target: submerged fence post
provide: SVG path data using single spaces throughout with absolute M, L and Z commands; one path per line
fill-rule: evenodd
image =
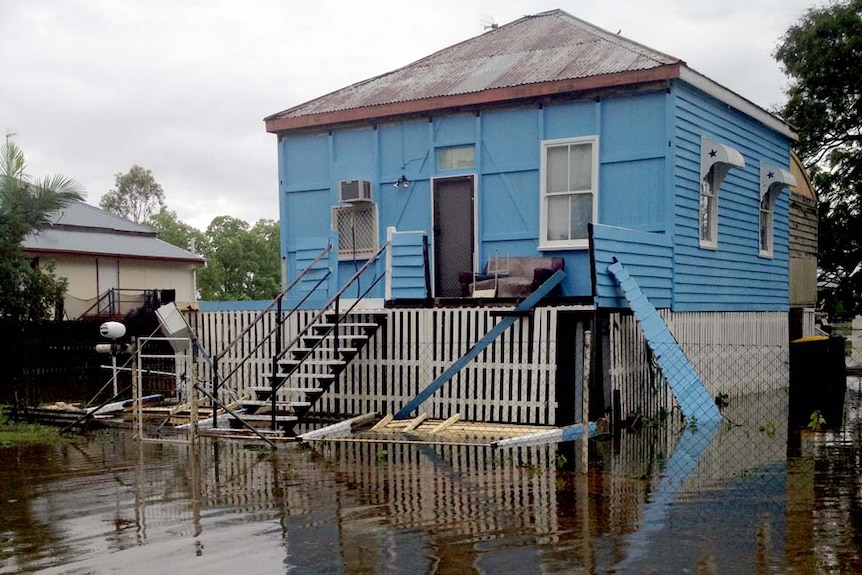
M 189 440 L 192 445 L 196 446 L 198 442 L 199 422 L 198 399 L 198 393 L 196 389 L 199 373 L 199 368 L 198 364 L 199 358 L 197 342 L 189 339 L 189 353 L 191 353 L 191 377 L 186 380 L 186 394 L 190 401 L 190 433 Z M 213 405 L 213 416 L 214 420 L 218 418 L 217 406 Z M 197 465 L 197 460 L 194 464 Z
M 143 395 L 142 390 L 142 355 L 141 342 L 140 338 L 132 337 L 132 346 L 135 351 L 136 357 L 136 368 L 132 374 L 132 402 L 135 424 L 135 432 L 132 437 L 143 443 L 143 424 L 142 403 L 141 399 Z
M 583 429 L 583 436 L 581 454 L 582 474 L 588 473 L 589 445 L 587 439 L 589 436 L 589 430 L 590 378 L 592 363 L 592 331 L 584 331 L 584 367 L 583 371 L 582 412 L 581 416 Z

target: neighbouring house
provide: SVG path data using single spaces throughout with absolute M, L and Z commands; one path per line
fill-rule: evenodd
M 206 263 L 205 258 L 158 239 L 154 230 L 82 202 L 74 202 L 57 211 L 48 228 L 30 236 L 23 242 L 24 251 L 32 257 L 35 265 L 42 266 L 49 262 L 54 266 L 54 275 L 68 279 L 68 287 L 64 303 L 64 318 L 100 320 L 121 318 L 131 311 L 146 307 L 153 309 L 166 302 L 174 302 L 180 307 L 195 306 L 196 298 L 195 271 Z
M 790 337 L 794 339 L 813 334 L 814 326 L 813 313 L 817 305 L 817 264 L 818 242 L 818 213 L 816 193 L 800 158 L 792 152 L 790 170 L 796 181 L 797 185 L 790 188 L 789 242 L 789 275 Z
M 582 406 L 588 403 L 590 420 L 611 411 L 655 413 L 666 398 L 659 383 L 670 374 L 652 340 L 657 332 L 638 328 L 646 324 L 668 329 L 712 396 L 774 391 L 787 387 L 790 226 L 791 147 L 798 136 L 784 121 L 673 57 L 601 29 L 558 9 L 516 20 L 402 67 L 265 117 L 266 130 L 278 137 L 281 240 L 289 304 L 319 310 L 338 300 L 362 298 L 366 310 L 377 309 L 378 341 L 326 376 L 340 384 L 323 396 L 323 410 L 399 412 L 410 397 L 422 402 L 431 415 L 446 417 L 456 412 L 469 419 L 560 424 L 583 420 Z M 307 409 L 328 386 L 326 382 L 299 402 Z

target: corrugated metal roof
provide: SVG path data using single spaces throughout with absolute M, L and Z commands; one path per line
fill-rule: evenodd
M 266 118 L 267 121 L 291 118 L 447 96 L 453 96 L 495 89 L 620 73 L 641 71 L 679 63 L 679 59 L 664 54 L 580 20 L 560 9 L 532 16 L 527 16 L 466 41 L 447 48 L 395 71 L 355 84 Z
M 98 254 L 109 256 L 184 261 L 204 263 L 205 258 L 158 239 L 155 231 L 148 227 L 114 215 L 82 202 L 73 202 L 57 212 L 51 219 L 55 223 L 51 227 L 29 236 L 22 243 L 23 249 L 30 251 L 55 252 L 73 254 Z
M 50 219 L 54 225 L 71 225 L 83 227 L 89 227 L 121 231 L 154 234 L 153 230 L 145 226 L 113 214 L 83 202 L 74 202 L 57 211 Z
M 199 262 L 203 264 L 204 258 L 160 240 L 153 236 L 128 235 L 105 232 L 62 229 L 49 229 L 27 239 L 23 244 L 25 250 L 57 252 L 68 254 L 97 254 L 109 256 Z

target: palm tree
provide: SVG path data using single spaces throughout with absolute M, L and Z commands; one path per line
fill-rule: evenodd
M 0 226 L 4 240 L 19 244 L 29 233 L 41 230 L 50 225 L 50 215 L 72 202 L 83 200 L 83 187 L 74 180 L 61 175 L 49 176 L 34 180 L 26 172 L 26 161 L 22 150 L 13 142 L 7 142 L 2 149 L 0 160 Z
M 0 156 L 0 318 L 41 320 L 58 304 L 62 302 L 66 287 L 66 278 L 56 278 L 49 267 L 43 270 L 30 265 L 29 259 L 23 251 L 21 243 L 29 234 L 40 231 L 51 224 L 51 215 L 69 203 L 83 199 L 83 187 L 72 179 L 62 176 L 48 176 L 35 180 L 26 173 L 26 164 L 23 152 L 13 143 L 7 141 Z

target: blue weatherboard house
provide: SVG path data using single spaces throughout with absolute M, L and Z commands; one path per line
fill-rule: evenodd
M 340 263 L 332 284 L 354 272 L 354 261 L 369 257 L 386 239 L 386 228 L 425 232 L 429 238 L 432 296 L 439 298 L 462 297 L 459 272 L 481 269 L 492 257 L 560 257 L 567 275 L 559 293 L 571 297 L 598 296 L 597 304 L 617 304 L 599 276 L 595 295 L 591 273 L 589 223 L 610 227 L 598 233 L 626 243 L 617 256 L 625 264 L 638 264 L 640 250 L 650 251 L 647 289 L 657 305 L 679 311 L 786 311 L 788 304 L 788 195 L 790 147 L 796 136 L 784 122 L 673 58 L 556 10 L 517 20 L 394 71 L 342 89 L 268 117 L 265 128 L 278 136 L 282 239 L 289 279 L 303 261 L 301 253 L 307 243 L 337 231 Z M 384 297 L 383 284 L 375 295 Z
M 778 381 L 785 379 L 788 297 L 789 168 L 794 131 L 778 117 L 688 67 L 685 62 L 589 24 L 558 9 L 516 20 L 391 72 L 349 86 L 265 118 L 266 130 L 278 138 L 280 218 L 285 284 L 295 283 L 288 304 L 317 310 L 335 297 L 365 300 L 365 309 L 502 309 L 467 339 L 480 344 L 494 322 L 519 325 L 538 308 L 553 308 L 547 339 L 552 394 L 543 399 L 547 422 L 577 420 L 578 391 L 570 392 L 570 381 L 585 374 L 584 353 L 601 358 L 592 374 L 591 414 L 609 410 L 614 390 L 642 384 L 641 353 L 652 354 L 665 378 L 670 376 L 662 346 L 671 343 L 685 351 L 683 370 L 701 378 L 709 394 L 772 390 L 776 382 L 748 382 L 743 374 L 715 376 L 709 366 L 715 353 L 698 354 L 697 345 L 739 344 L 779 350 L 772 360 Z M 451 378 L 474 358 L 453 356 Z M 449 380 L 418 383 L 431 396 Z M 637 359 L 614 360 L 626 346 Z M 397 401 L 382 411 L 399 411 Z M 388 338 L 401 328 L 390 325 Z M 645 410 L 644 400 L 630 408 Z

